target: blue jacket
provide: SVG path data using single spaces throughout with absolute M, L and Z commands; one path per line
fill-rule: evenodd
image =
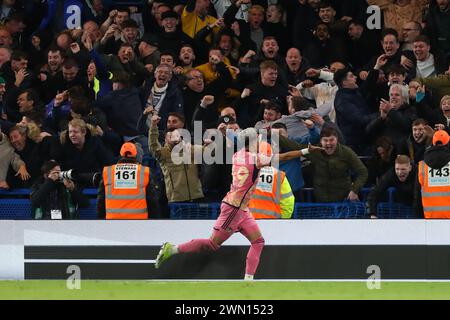
M 289 182 L 291 187 L 292 191 L 295 192 L 301 189 L 304 185 L 304 180 L 302 174 L 302 169 L 301 162 L 298 158 L 286 161 L 281 161 L 279 165 L 280 170 L 284 171 Z M 310 143 L 314 144 L 319 142 L 320 138 L 320 134 L 317 127 L 313 127 L 312 129 L 309 129 L 309 133 L 301 137 L 295 138 L 291 140 L 295 141 L 301 144 L 306 144 Z
M 377 114 L 372 113 L 365 99 L 358 89 L 339 88 L 335 96 L 334 106 L 336 113 L 336 122 L 338 126 L 343 134 L 347 144 L 350 145 L 360 145 L 365 143 L 365 135 L 366 137 L 365 129 L 370 122 L 377 117 Z
M 112 77 L 112 73 L 108 71 L 108 70 L 101 58 L 94 48 L 89 54 L 97 69 L 97 74 L 93 81 L 92 86 L 93 92 L 94 90 L 95 99 L 98 99 L 104 96 L 112 90 L 112 83 L 111 79 Z
M 134 88 L 130 88 L 128 89 L 124 89 L 111 91 L 103 97 L 97 100 L 94 105 L 100 108 L 106 114 L 108 123 L 112 130 L 121 136 L 135 136 L 139 135 L 136 128 L 138 120 L 142 113 L 143 112 L 138 89 Z
M 300 159 L 296 158 L 298 159 L 294 159 L 286 161 L 281 161 L 279 164 L 279 170 L 284 171 L 291 187 L 292 191 L 295 192 L 301 189 L 304 185 L 304 180 L 302 174 L 302 170 L 301 163 Z

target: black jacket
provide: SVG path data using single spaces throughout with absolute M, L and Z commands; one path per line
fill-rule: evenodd
M 89 130 L 87 130 L 85 143 L 82 149 L 80 150 L 75 147 L 70 140 L 68 135 L 68 131 L 62 133 L 63 137 L 62 150 L 62 170 L 74 169 L 80 173 L 86 173 L 101 172 L 104 166 L 110 165 L 114 163 L 114 158 L 112 154 L 104 145 L 98 137 L 92 137 Z
M 283 71 L 285 71 L 279 75 L 281 76 L 285 75 L 287 83 L 290 85 L 296 86 L 297 85 L 301 82 L 307 79 L 306 72 L 311 66 L 309 62 L 306 58 L 303 58 L 301 62 L 299 70 L 297 72 L 293 73 L 285 63 L 283 66 Z
M 238 115 L 236 116 L 246 123 L 246 127 L 255 125 L 257 121 L 262 120 L 264 109 L 264 105 L 259 102 L 264 99 L 277 103 L 281 108 L 282 114 L 288 114 L 287 110 L 286 97 L 289 95 L 287 87 L 277 83 L 272 87 L 265 86 L 260 82 L 259 82 L 247 87 L 251 90 L 250 96 L 243 99 L 239 98 L 236 106 Z
M 414 54 L 410 51 L 402 51 L 398 50 L 393 56 L 387 57 L 387 63 L 381 68 L 385 74 L 388 74 L 390 68 L 394 65 L 399 65 L 401 61 L 401 56 L 403 55 L 407 58 L 414 62 L 415 60 Z M 381 54 L 380 52 L 380 54 L 373 56 L 371 60 L 360 70 L 358 71 L 364 71 L 362 70 L 368 71 L 373 70 L 374 67 L 378 58 Z M 408 70 L 407 71 L 407 81 L 414 78 L 416 75 L 416 69 L 415 64 L 413 67 Z
M 312 67 L 317 68 L 328 66 L 332 63 L 336 61 L 346 61 L 345 47 L 339 39 L 331 38 L 321 42 L 318 38 L 314 37 L 307 45 L 303 51 L 303 55 L 310 63 Z
M 41 176 L 41 167 L 45 159 L 41 158 L 40 145 L 28 138 L 27 137 L 25 147 L 22 151 L 14 150 L 21 158 L 25 162 L 27 170 L 31 177 L 29 180 L 25 181 L 20 180 L 18 176 L 15 176 L 15 172 L 11 168 L 8 172 L 8 176 L 7 180 L 9 185 L 13 188 L 30 188 L 33 183 Z
M 162 32 L 157 35 L 158 49 L 161 52 L 169 51 L 173 53 L 177 58 L 178 56 L 182 45 L 189 44 L 193 45 L 192 39 L 184 33 L 180 31 L 176 31 L 170 33 L 166 32 Z
M 139 134 L 135 128 L 142 113 L 142 106 L 138 89 L 134 88 L 128 88 L 130 89 L 115 90 L 110 92 L 103 97 L 96 101 L 95 105 L 103 111 L 106 115 L 108 124 L 115 132 L 121 136 L 135 136 Z
M 384 196 L 386 197 L 388 188 L 394 187 L 396 190 L 394 194 L 394 202 L 401 203 L 411 207 L 413 203 L 415 182 L 417 174 L 417 170 L 414 165 L 413 169 L 407 177 L 406 181 L 402 182 L 399 180 L 393 167 L 389 171 L 385 173 L 374 188 L 373 188 L 368 197 L 368 201 L 370 213 L 376 215 L 377 211 L 377 207 L 378 203 L 382 201 Z
M 450 24 L 450 11 L 442 12 L 437 5 L 435 0 L 431 2 L 428 12 L 425 18 L 426 26 L 423 33 L 430 37 L 431 43 L 432 48 L 439 50 L 443 53 L 448 52 L 450 48 L 450 40 L 448 28 L 447 26 Z
M 50 179 L 44 179 L 42 178 L 32 186 L 30 195 L 31 199 L 33 219 L 51 219 L 51 209 L 60 209 L 62 214 L 62 219 L 75 219 L 79 218 L 78 213 L 78 207 L 88 207 L 89 203 L 88 199 L 75 184 L 75 189 L 72 191 L 67 190 L 62 182 L 56 182 Z
M 388 113 L 387 117 L 383 119 L 379 117 L 371 121 L 366 128 L 366 132 L 374 138 L 382 136 L 386 136 L 390 138 L 394 143 L 397 146 L 403 142 L 409 135 L 411 131 L 411 126 L 413 121 L 417 118 L 416 113 L 416 107 L 405 104 L 397 109 L 391 109 Z
M 426 148 L 429 144 L 428 141 L 424 141 L 421 143 L 417 143 L 412 136 L 411 134 L 404 142 L 405 143 L 400 144 L 398 150 L 398 154 L 401 154 L 409 156 L 412 161 L 417 165 L 418 163 L 424 159 L 424 155 Z
M 288 29 L 284 26 L 282 22 L 277 23 L 273 23 L 265 22 L 262 24 L 262 28 L 264 32 L 264 37 L 271 36 L 276 37 L 279 48 L 280 54 L 283 55 L 287 52 L 290 33 Z
M 238 38 L 239 42 L 244 46 L 246 50 L 254 50 L 256 53 L 256 44 L 251 40 L 251 36 L 250 25 L 245 20 L 241 19 L 236 19 L 235 17 L 240 8 L 235 5 L 236 4 L 232 4 L 223 14 L 224 21 L 226 26 L 231 29 L 231 25 L 236 21 L 239 25 L 240 30 L 240 34 Z
M 313 38 L 313 30 L 315 27 L 318 20 L 319 22 L 318 10 L 314 9 L 308 4 L 298 4 L 297 5 L 298 1 L 296 1 L 296 9 L 295 18 L 293 23 L 292 40 L 293 46 L 301 49 L 305 48 L 305 45 L 311 42 Z
M 363 94 L 371 110 L 375 112 L 379 112 L 379 107 L 381 99 L 389 100 L 389 93 L 390 87 L 387 81 L 380 83 L 378 82 L 380 71 L 373 69 L 370 70 L 366 80 L 363 84 L 364 88 Z
M 339 88 L 336 94 L 334 105 L 336 113 L 336 122 L 343 134 L 348 145 L 360 145 L 368 142 L 365 135 L 365 129 L 372 120 L 376 118 L 376 114 L 371 111 L 364 98 L 361 94 L 359 89 Z
M 381 55 L 381 48 L 379 39 L 376 36 L 373 31 L 368 31 L 366 28 L 359 39 L 349 41 L 348 49 L 349 62 L 355 70 L 362 68 L 371 58 L 377 55 Z

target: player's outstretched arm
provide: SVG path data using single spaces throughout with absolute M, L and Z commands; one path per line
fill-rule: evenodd
M 316 146 L 309 144 L 308 147 L 301 150 L 290 151 L 288 152 L 276 155 L 273 157 L 279 157 L 277 158 L 279 159 L 275 158 L 275 160 L 284 161 L 295 159 L 308 154 L 312 152 L 316 152 L 324 150 L 324 148 Z
M 275 160 L 282 161 L 286 161 L 294 159 L 299 158 L 302 156 L 302 152 L 299 150 L 295 150 L 297 151 L 291 151 L 284 153 L 278 154 L 274 156 Z

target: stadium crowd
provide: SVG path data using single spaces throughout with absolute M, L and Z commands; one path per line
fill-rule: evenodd
M 370 215 L 376 216 L 376 206 L 389 186 L 397 187 L 396 201 L 412 206 L 417 188 L 417 167 L 431 145 L 434 132 L 441 129 L 450 132 L 450 0 L 169 0 L 130 1 L 96 0 L 2 0 L 0 7 L 0 96 L 1 124 L 0 147 L 0 189 L 33 188 L 35 207 L 51 188 L 42 181 L 43 177 L 57 183 L 58 179 L 47 174 L 55 167 L 90 175 L 118 162 L 121 145 L 128 140 L 139 145 L 139 161 L 150 167 L 150 189 L 158 203 L 158 217 L 168 217 L 168 202 L 220 202 L 231 184 L 231 162 L 224 157 L 222 164 L 176 164 L 169 154 L 182 140 L 178 129 L 194 130 L 194 121 L 200 121 L 203 131 L 216 128 L 224 137 L 223 150 L 233 149 L 237 130 L 251 127 L 280 135 L 280 153 L 303 149 L 308 143 L 322 145 L 324 151 L 281 162 L 280 167 L 285 173 L 297 202 L 304 201 L 302 188 L 313 187 L 315 200 L 319 202 L 357 201 L 363 186 L 374 187 L 368 198 Z M 91 187 L 92 179 L 80 179 L 67 186 L 80 203 L 85 203 L 77 188 Z M 374 4 L 379 11 L 367 8 Z

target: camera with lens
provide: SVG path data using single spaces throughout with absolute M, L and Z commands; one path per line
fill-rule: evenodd
M 59 180 L 69 179 L 70 180 L 76 180 L 77 174 L 76 176 L 76 172 L 72 169 L 65 171 L 60 171 L 59 174 Z
M 67 179 L 78 182 L 86 186 L 89 186 L 98 187 L 100 183 L 101 177 L 101 173 L 99 172 L 87 173 L 79 173 L 75 170 L 73 169 L 69 169 L 71 170 L 63 171 L 59 172 L 59 180 L 62 181 L 63 179 Z

